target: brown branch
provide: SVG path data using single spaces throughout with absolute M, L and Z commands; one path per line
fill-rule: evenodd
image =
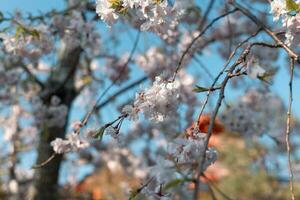
M 120 95 L 136 86 L 142 83 L 148 79 L 146 76 L 143 77 L 135 81 L 129 85 L 123 88 L 122 88 L 109 97 L 104 101 L 100 104 L 96 106 L 96 110 L 98 110 L 103 107 L 105 106 L 116 98 Z
M 295 200 L 294 187 L 294 182 L 293 184 L 294 179 L 292 166 L 291 159 L 291 148 L 290 143 L 291 125 L 291 114 L 292 110 L 293 94 L 293 85 L 294 67 L 294 61 L 291 57 L 290 62 L 290 71 L 289 90 L 289 101 L 287 114 L 286 131 L 286 145 L 288 161 L 289 173 L 289 180 L 291 196 L 291 200 Z
M 212 9 L 215 2 L 215 0 L 210 0 L 210 2 L 207 7 L 205 12 L 201 20 L 200 21 L 198 28 L 198 30 L 202 30 L 202 29 L 206 22 L 209 14 L 211 10 Z
M 217 200 L 217 198 L 213 190 L 211 185 L 209 184 L 207 184 L 209 192 L 211 196 L 212 200 Z
M 20 63 L 20 67 L 26 72 L 29 77 L 30 78 L 36 83 L 43 89 L 45 88 L 45 87 L 44 83 L 39 80 L 30 70 L 26 65 L 22 63 L 21 65 Z
M 36 169 L 41 168 L 48 164 L 49 163 L 55 158 L 57 154 L 55 153 L 53 153 L 48 159 L 41 163 L 36 165 L 32 166 L 32 169 Z
M 298 54 L 295 52 L 282 41 L 280 39 L 275 32 L 274 32 L 270 29 L 253 14 L 247 9 L 245 8 L 241 5 L 236 2 L 236 1 L 233 0 L 229 2 L 237 9 L 241 12 L 251 20 L 259 27 L 265 31 L 272 39 L 286 51 L 290 58 L 292 58 L 298 62 L 299 64 L 300 62 L 300 60 Z
M 219 110 L 222 104 L 222 102 L 225 96 L 225 89 L 228 82 L 231 78 L 230 74 L 233 74 L 234 71 L 240 64 L 244 63 L 251 50 L 251 46 L 249 45 L 240 56 L 235 63 L 231 66 L 227 72 L 227 74 L 223 81 L 221 85 L 221 89 L 220 90 L 219 95 L 216 106 L 211 116 L 209 125 L 207 135 L 204 146 L 205 146 L 201 162 L 199 167 L 199 171 L 197 176 L 196 178 L 194 194 L 194 200 L 198 200 L 199 187 L 199 183 L 200 185 L 199 179 L 203 171 L 203 167 L 206 159 L 206 151 L 208 148 L 208 143 L 211 136 L 214 125 L 214 122 L 217 116 Z
M 260 42 L 255 42 L 248 45 L 248 46 L 239 57 L 237 60 L 230 68 L 227 72 L 227 74 L 222 83 L 221 86 L 218 99 L 217 104 L 211 116 L 209 125 L 206 139 L 205 140 L 205 150 L 204 150 L 200 166 L 198 175 L 196 179 L 194 195 L 194 200 L 198 200 L 199 180 L 200 176 L 203 171 L 204 161 L 205 163 L 206 157 L 206 151 L 208 148 L 208 143 L 211 136 L 214 125 L 214 122 L 217 116 L 219 110 L 222 104 L 223 98 L 224 100 L 225 94 L 224 96 L 226 86 L 229 80 L 234 77 L 242 75 L 244 75 L 244 73 L 239 73 L 235 74 L 233 73 L 236 68 L 247 60 L 247 57 L 254 46 L 262 46 L 270 48 L 283 48 L 283 46 L 279 44 L 271 44 Z M 208 91 L 208 93 L 204 106 L 202 106 L 200 116 L 199 114 L 200 117 L 202 113 L 204 109 L 204 108 L 208 101 L 208 96 L 211 92 L 212 91 Z M 217 80 L 225 70 L 226 67 L 229 62 L 228 60 L 226 64 L 223 69 L 219 74 L 216 79 Z M 198 127 L 200 122 L 198 120 L 197 126 Z M 231 54 L 230 58 L 232 58 L 234 54 Z M 237 52 L 237 47 L 234 52 L 233 53 Z M 216 82 L 215 80 L 212 87 L 213 87 Z M 252 37 L 250 37 L 246 39 L 250 39 Z M 254 37 L 259 31 L 253 36 Z
M 221 107 L 222 101 L 223 100 L 225 96 L 224 97 L 225 88 L 231 76 L 227 75 L 224 80 L 221 86 L 220 93 L 219 91 L 219 96 L 216 107 L 212 115 L 211 114 L 210 122 L 206 139 L 205 138 L 205 143 L 204 145 L 205 147 L 202 158 L 199 168 L 199 172 L 196 179 L 195 185 L 194 196 L 194 200 L 198 200 L 199 187 L 200 181 L 199 183 L 199 179 L 203 170 L 204 163 L 206 159 L 206 150 L 208 146 L 208 142 L 212 134 L 214 123 L 213 123 L 215 120 L 220 107 Z M 237 66 L 243 62 L 236 62 L 234 65 L 233 64 L 229 70 L 229 73 L 232 73 Z
M 258 35 L 258 34 L 261 30 L 262 29 L 258 29 L 258 30 L 243 41 L 239 43 L 236 47 L 232 52 L 227 61 L 219 73 L 214 80 L 214 81 L 211 86 L 212 89 L 217 83 L 219 79 L 225 71 L 229 64 L 232 60 L 236 53 L 239 48 L 241 47 L 251 39 Z M 206 97 L 206 98 L 200 110 L 199 116 L 197 117 L 201 117 L 208 102 L 211 92 L 212 91 L 208 91 Z M 197 127 L 199 127 L 199 121 L 194 125 Z

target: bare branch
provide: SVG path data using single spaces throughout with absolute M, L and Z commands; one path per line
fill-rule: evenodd
M 289 179 L 291 196 L 291 200 L 295 200 L 294 187 L 294 182 L 293 184 L 294 179 L 292 166 L 291 159 L 291 148 L 290 143 L 291 125 L 291 114 L 292 110 L 293 94 L 293 85 L 294 67 L 294 61 L 291 57 L 290 62 L 290 71 L 289 90 L 289 101 L 287 114 L 286 131 L 286 145 L 288 161 L 289 173 Z
M 53 153 L 48 159 L 41 163 L 36 165 L 32 166 L 32 169 L 36 169 L 44 167 L 46 165 L 52 161 L 57 155 L 56 153 Z
M 300 62 L 300 60 L 298 54 L 291 49 L 291 48 L 284 44 L 284 42 L 280 40 L 280 39 L 277 34 L 270 29 L 254 15 L 247 9 L 233 0 L 231 2 L 231 3 L 234 7 L 240 11 L 246 16 L 250 19 L 258 26 L 264 30 L 278 45 L 282 46 L 291 58 L 295 59 L 299 64 Z
M 129 85 L 123 88 L 122 88 L 109 97 L 107 97 L 109 98 L 100 104 L 96 106 L 96 110 L 98 110 L 103 107 L 105 106 L 112 101 L 117 97 L 125 92 L 142 83 L 148 79 L 146 76 L 143 77 L 135 81 Z

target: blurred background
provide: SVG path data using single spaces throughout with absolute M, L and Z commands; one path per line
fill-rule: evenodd
M 221 0 L 196 2 L 190 9 L 179 27 L 175 42 L 166 41 L 153 33 L 137 31 L 137 23 L 124 18 L 110 28 L 101 21 L 95 12 L 95 2 L 84 0 L 0 0 L 0 34 L 15 34 L 19 23 L 38 30 L 43 30 L 46 42 L 51 41 L 52 49 L 37 56 L 19 56 L 5 52 L 1 43 L 0 76 L 0 169 L 1 199 L 128 199 L 130 191 L 140 187 L 148 175 L 150 166 L 154 166 L 159 154 L 164 154 L 167 142 L 164 134 L 178 135 L 187 131 L 194 121 L 199 121 L 201 132 L 206 132 L 210 121 L 210 114 L 215 106 L 218 94 L 213 92 L 202 118 L 197 118 L 206 93 L 196 93 L 191 90 L 196 86 L 209 87 L 216 76 L 237 44 L 255 32 L 257 28 L 250 20 L 238 13 L 226 17 L 207 32 L 204 37 L 195 44 L 194 56 L 186 61 L 180 77 L 186 84 L 184 105 L 178 108 L 179 121 L 163 126 L 159 126 L 146 121 L 134 122 L 124 121 L 121 130 L 122 135 L 121 142 L 112 138 L 105 134 L 102 142 L 92 141 L 90 147 L 79 152 L 62 155 L 41 169 L 33 170 L 32 166 L 49 158 L 52 152 L 49 142 L 57 137 L 63 137 L 72 130 L 71 126 L 74 121 L 81 120 L 105 89 L 109 88 L 99 103 L 97 109 L 85 129 L 86 133 L 118 118 L 122 107 L 132 101 L 136 92 L 148 87 L 155 76 L 173 70 L 178 61 L 178 57 L 195 36 L 199 28 L 197 24 L 205 17 L 208 23 L 217 16 L 231 8 L 226 2 Z M 218 116 L 209 146 L 218 149 L 218 160 L 208 168 L 201 180 L 200 199 L 219 199 L 264 200 L 268 199 L 281 200 L 289 198 L 289 178 L 285 138 L 287 105 L 289 96 L 289 66 L 287 57 L 282 50 L 256 47 L 250 55 L 257 60 L 251 65 L 258 65 L 271 74 L 265 81 L 247 76 L 242 76 L 232 80 L 226 90 L 225 101 Z M 291 142 L 292 150 L 292 163 L 294 175 L 296 196 L 300 199 L 300 139 L 299 135 L 300 127 L 300 92 L 299 67 L 297 64 L 295 71 Z M 260 0 L 238 1 L 275 31 L 281 32 L 280 24 L 273 22 L 268 1 Z M 77 66 L 76 70 L 57 93 L 44 95 L 48 91 L 33 80 L 30 74 L 25 73 L 27 68 L 44 84 L 45 88 L 55 88 L 66 74 L 67 65 Z M 167 189 L 177 191 L 173 199 L 190 199 L 189 192 L 194 189 L 194 184 L 176 181 Z M 273 42 L 266 34 L 260 33 L 252 41 Z M 126 62 L 134 47 L 134 55 Z M 146 195 L 140 195 L 137 199 L 147 199 Z M 204 13 L 211 6 L 209 16 Z M 126 70 L 121 69 L 124 64 L 127 66 Z M 121 78 L 117 73 L 122 70 Z

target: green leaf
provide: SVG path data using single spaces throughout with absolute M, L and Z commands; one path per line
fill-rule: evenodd
M 272 69 L 274 70 L 270 70 L 264 73 L 263 75 L 257 76 L 258 79 L 269 84 L 271 84 L 270 81 L 271 78 L 277 73 L 278 69 Z
M 93 80 L 93 79 L 90 75 L 86 75 L 82 77 L 81 80 L 83 85 L 86 85 L 92 82 Z
M 209 91 L 211 89 L 199 86 L 195 85 L 197 86 L 193 89 L 193 91 L 198 93 L 205 92 Z
M 294 0 L 286 0 L 285 3 L 286 1 L 286 6 L 289 12 L 299 11 L 300 9 L 299 3 L 298 5 Z
M 135 189 L 130 191 L 130 195 L 128 199 L 129 200 L 134 200 L 140 192 L 142 190 L 138 189 Z
M 167 190 L 175 187 L 182 183 L 189 181 L 191 180 L 185 178 L 183 179 L 175 179 L 169 182 L 164 186 L 164 190 L 166 191 Z
M 106 128 L 108 127 L 104 126 L 99 129 L 97 131 L 94 136 L 94 138 L 96 138 L 100 140 L 101 142 L 103 137 L 103 136 Z
M 122 4 L 120 0 L 108 0 L 109 4 L 110 2 L 111 8 L 116 9 L 118 9 L 121 5 L 122 7 Z

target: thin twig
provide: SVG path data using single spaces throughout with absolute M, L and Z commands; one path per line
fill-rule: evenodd
M 292 166 L 291 159 L 291 148 L 290 143 L 291 125 L 291 114 L 292 110 L 293 94 L 293 85 L 294 67 L 294 59 L 291 58 L 290 61 L 290 71 L 289 90 L 289 101 L 287 114 L 286 131 L 286 145 L 288 161 L 289 173 L 289 179 L 291 196 L 291 200 L 295 200 L 294 187 L 294 182 L 293 184 L 294 179 Z
M 95 103 L 91 110 L 90 110 L 82 121 L 82 124 L 85 125 L 86 125 L 89 119 L 92 114 L 96 109 L 98 104 L 106 94 L 116 83 L 122 76 L 124 71 L 126 68 L 128 64 L 132 58 L 135 51 L 137 47 L 139 41 L 140 35 L 140 31 L 138 31 L 138 33 L 132 49 L 128 58 L 126 62 L 122 67 L 117 78 L 106 88 L 98 98 Z
M 212 200 L 217 200 L 217 198 L 210 184 L 207 184 L 209 192 L 212 198 Z
M 262 28 L 277 44 L 281 45 L 284 50 L 288 53 L 289 57 L 295 59 L 299 64 L 300 62 L 300 60 L 298 54 L 285 44 L 284 43 L 278 36 L 277 34 L 270 29 L 253 14 L 249 11 L 250 10 L 243 7 L 243 6 L 239 4 L 234 0 L 230 1 L 230 3 L 237 9 L 241 12 L 251 20 L 258 26 Z
M 32 166 L 32 169 L 36 169 L 44 167 L 46 165 L 54 159 L 57 155 L 56 153 L 53 153 L 48 159 L 41 163 L 36 165 Z
M 199 30 L 201 31 L 207 20 L 209 14 L 211 10 L 212 9 L 215 2 L 215 0 L 211 0 L 207 7 L 201 20 L 200 21 L 198 28 L 198 30 Z
M 30 70 L 25 64 L 20 64 L 21 68 L 26 72 L 29 77 L 30 78 L 36 83 L 43 89 L 45 88 L 45 87 L 44 83 L 39 80 Z
M 105 106 L 117 97 L 125 92 L 142 83 L 148 79 L 146 76 L 143 77 L 135 81 L 127 86 L 123 88 L 122 88 L 109 97 L 104 101 L 101 104 L 97 105 L 96 110 L 97 110 Z
M 237 11 L 237 9 L 235 9 L 230 11 L 229 11 L 213 19 L 198 35 L 192 41 L 185 50 L 179 60 L 178 64 L 176 68 L 173 76 L 172 81 L 174 81 L 177 75 L 177 74 L 181 67 L 183 61 L 187 53 L 188 55 L 189 51 L 196 41 L 204 35 L 208 29 L 212 27 L 216 22 L 228 15 L 233 13 Z
M 232 60 L 236 53 L 239 48 L 241 47 L 251 39 L 257 36 L 261 29 L 258 29 L 258 30 L 243 41 L 239 43 L 236 47 L 232 52 L 227 61 L 219 73 L 214 80 L 214 81 L 211 86 L 212 89 L 217 83 L 219 79 L 222 75 Z M 200 110 L 200 112 L 198 116 L 198 118 L 201 117 L 208 102 L 211 93 L 210 89 L 207 93 L 206 98 Z M 194 125 L 198 127 L 199 127 L 199 120 L 198 123 Z
M 199 186 L 199 179 L 203 171 L 203 167 L 206 159 L 206 151 L 208 148 L 208 143 L 211 136 L 214 125 L 214 122 L 217 116 L 219 110 L 222 104 L 222 102 L 225 96 L 225 89 L 228 82 L 231 78 L 230 74 L 232 74 L 236 68 L 237 67 L 241 64 L 244 63 L 251 50 L 251 46 L 248 46 L 243 52 L 237 60 L 229 69 L 226 76 L 223 81 L 221 85 L 221 89 L 220 90 L 219 95 L 216 106 L 211 116 L 206 139 L 205 140 L 205 145 L 204 143 L 205 148 L 203 152 L 202 159 L 199 167 L 199 171 L 197 176 L 196 179 L 194 194 L 194 200 L 198 200 Z
M 199 63 L 199 65 L 209 77 L 211 80 L 214 80 L 214 78 L 212 74 L 202 61 L 195 56 L 193 56 L 193 58 L 198 65 Z

